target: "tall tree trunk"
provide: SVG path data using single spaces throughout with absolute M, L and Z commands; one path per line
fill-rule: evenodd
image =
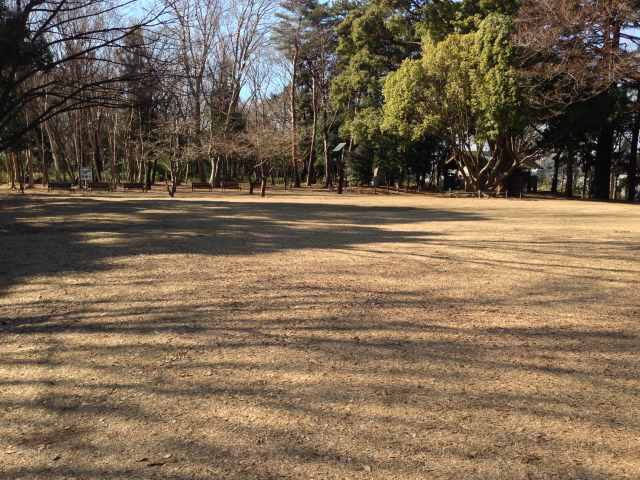
M 263 164 L 262 163 L 260 167 L 261 185 L 261 197 L 265 197 L 266 193 L 267 179 L 265 172 L 265 169 Z M 272 180 L 273 178 L 273 171 L 272 173 Z
M 312 75 L 311 79 L 312 83 L 312 129 L 309 150 L 308 168 L 307 177 L 307 186 L 311 186 L 315 181 L 315 173 L 314 164 L 316 149 L 317 110 L 317 102 L 316 87 L 315 76 Z
M 142 125 L 140 125 L 139 132 L 139 156 L 137 164 L 137 170 L 138 174 L 137 179 L 137 183 L 143 183 L 143 178 L 145 178 L 146 168 L 145 170 L 146 163 L 144 159 L 145 158 L 144 139 L 143 134 Z
M 202 121 L 202 112 L 201 101 L 202 95 L 201 82 L 201 78 L 196 78 L 195 82 L 196 84 L 193 93 L 193 98 L 194 114 L 193 119 L 195 126 L 195 142 L 201 147 L 202 142 L 202 133 L 201 129 Z M 202 157 L 202 149 L 200 148 L 196 160 L 196 165 L 198 178 L 200 182 L 206 182 L 206 174 L 203 155 Z
M 44 123 L 44 129 L 47 134 L 47 137 L 49 141 L 49 145 L 53 162 L 54 170 L 54 174 L 57 178 L 60 174 L 60 163 L 58 147 L 56 141 L 49 125 L 49 120 Z
M 151 180 L 151 185 L 155 185 L 157 174 L 157 168 L 158 162 L 157 158 L 155 158 L 152 165 Z
M 17 176 L 15 160 L 15 155 L 13 152 L 9 152 L 6 157 L 7 159 L 7 165 L 9 173 L 11 186 L 11 190 L 16 190 L 16 180 Z
M 34 184 L 34 173 L 33 156 L 31 148 L 26 149 L 26 158 L 27 164 L 25 173 L 28 175 L 28 183 L 27 181 L 28 188 L 33 188 Z
M 628 181 L 627 186 L 627 200 L 631 202 L 635 200 L 637 181 L 637 161 L 638 143 L 640 131 L 640 110 L 634 115 L 634 119 L 630 155 L 627 173 L 627 177 Z M 636 106 L 640 109 L 640 89 L 638 89 L 637 95 Z
M 292 159 L 294 187 L 300 187 L 300 180 L 298 164 L 297 126 L 296 101 L 296 91 L 299 48 L 298 40 L 294 39 L 294 45 L 292 63 L 292 79 L 290 89 L 290 111 L 291 133 L 291 153 Z
M 78 129 L 77 114 L 74 118 L 74 132 L 72 136 L 73 140 L 74 150 L 76 163 L 75 168 L 71 168 L 72 174 L 72 183 L 74 178 L 77 173 L 79 175 L 79 169 L 84 165 L 82 165 L 79 141 L 78 136 Z
M 332 179 L 330 158 L 328 140 L 328 129 L 326 125 L 326 110 L 323 113 L 323 127 L 322 131 L 323 143 L 323 151 L 325 171 L 324 188 L 329 189 L 332 185 Z
M 146 190 L 150 190 L 152 184 L 153 166 L 153 162 L 151 161 L 147 161 L 146 164 L 145 186 Z
M 112 188 L 116 189 L 115 188 L 117 184 L 117 135 L 118 117 L 117 110 L 114 114 L 113 142 L 112 148 L 111 165 L 111 179 Z
M 583 170 L 583 177 L 582 194 L 582 198 L 585 199 L 587 198 L 588 188 L 588 180 L 590 169 L 590 158 L 587 154 L 584 159 Z
M 191 163 L 187 162 L 185 167 L 183 179 L 183 183 L 187 184 L 190 176 L 190 164 Z
M 598 139 L 596 150 L 596 156 L 594 168 L 593 183 L 593 198 L 601 200 L 608 200 L 610 197 L 610 190 L 611 172 L 614 138 L 614 128 L 611 122 L 607 119 L 601 129 Z
M 103 163 L 102 152 L 98 130 L 99 130 L 99 123 L 94 132 L 94 140 L 95 146 L 94 160 L 96 172 L 96 181 L 102 181 L 103 177 Z
M 40 145 L 42 172 L 43 175 L 42 180 L 42 186 L 46 186 L 49 181 L 49 177 L 48 172 L 49 168 L 47 158 L 45 147 L 44 134 L 44 126 L 40 124 Z
M 615 108 L 615 101 L 612 91 L 607 91 L 605 99 L 607 103 L 605 113 L 605 118 L 598 139 L 596 151 L 596 157 L 593 182 L 593 197 L 602 200 L 610 199 L 611 193 L 610 187 L 614 137 L 614 126 L 610 117 Z M 621 27 L 620 21 L 615 16 L 613 10 L 610 15 L 603 19 L 604 52 L 611 60 L 611 66 L 615 62 L 614 58 L 619 54 L 620 49 Z
M 560 155 L 561 154 L 557 153 L 554 158 L 554 171 L 552 179 L 551 188 L 551 193 L 557 194 L 558 190 L 559 168 L 560 164 Z
M 570 150 L 567 152 L 566 171 L 565 196 L 569 198 L 573 197 L 573 193 L 574 163 L 573 152 L 574 151 Z
M 170 162 L 170 184 L 167 184 L 167 190 L 169 194 L 173 199 L 177 190 L 178 178 L 179 173 L 179 169 L 178 165 L 176 161 L 172 159 Z
M 16 167 L 15 166 L 18 178 L 21 193 L 24 193 L 25 187 L 25 169 L 23 164 L 22 155 L 14 152 L 14 159 Z

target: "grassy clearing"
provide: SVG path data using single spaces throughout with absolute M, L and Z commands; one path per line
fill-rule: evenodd
M 277 194 L 263 200 L 246 195 L 204 194 L 174 201 L 152 196 L 71 197 L 63 195 L 4 196 L 0 219 L 0 478 L 15 479 L 397 479 L 637 479 L 640 475 L 640 215 L 638 206 L 561 201 L 508 201 L 405 196 L 354 196 Z

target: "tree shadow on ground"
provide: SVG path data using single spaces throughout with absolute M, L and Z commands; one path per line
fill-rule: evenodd
M 595 467 L 573 464 L 571 457 L 597 451 L 599 455 L 616 455 L 597 433 L 591 444 L 560 434 L 555 425 L 571 425 L 572 432 L 622 430 L 637 436 L 640 425 L 629 413 L 602 410 L 603 390 L 620 392 L 626 399 L 638 398 L 637 383 L 625 365 L 601 361 L 613 352 L 634 353 L 635 338 L 614 332 L 568 331 L 557 329 L 473 329 L 450 322 L 387 321 L 378 317 L 364 324 L 337 322 L 328 318 L 268 323 L 251 317 L 187 312 L 189 319 L 173 320 L 185 315 L 184 309 L 149 309 L 146 318 L 128 326 L 120 324 L 126 312 L 114 312 L 100 323 L 68 324 L 61 318 L 49 326 L 58 339 L 79 333 L 84 342 L 66 341 L 37 354 L 44 374 L 0 381 L 0 388 L 36 388 L 36 397 L 3 399 L 5 440 L 22 451 L 34 448 L 37 466 L 15 466 L 5 472 L 11 478 L 35 479 L 216 478 L 296 478 L 296 468 L 328 478 L 419 478 L 429 472 L 447 478 L 487 478 L 491 474 L 516 478 L 529 472 L 544 478 L 618 478 Z M 24 369 L 27 352 L 0 360 L 1 370 Z M 581 353 L 575 345 L 586 344 L 589 356 L 567 366 L 567 356 Z M 513 386 L 514 377 L 540 385 L 529 393 Z M 25 321 L 26 328 L 4 333 L 45 335 Z M 181 330 L 180 323 L 193 323 L 198 328 Z
M 575 457 L 621 455 L 606 439 L 611 435 L 638 436 L 640 424 L 632 412 L 602 407 L 615 398 L 624 403 L 640 397 L 635 367 L 620 360 L 637 356 L 637 332 L 580 328 L 474 326 L 460 322 L 457 317 L 416 320 L 391 319 L 384 313 L 402 303 L 409 311 L 422 309 L 423 295 L 414 291 L 389 293 L 379 311 L 360 318 L 326 316 L 289 318 L 286 313 L 298 303 L 297 297 L 283 297 L 264 306 L 274 314 L 274 320 L 258 319 L 251 301 L 236 300 L 234 308 L 170 307 L 155 305 L 153 299 L 133 310 L 125 299 L 105 316 L 103 303 L 69 304 L 65 315 L 0 325 L 0 334 L 43 342 L 39 347 L 0 358 L 0 371 L 13 372 L 12 379 L 0 380 L 0 389 L 35 390 L 36 396 L 0 397 L 0 408 L 4 413 L 4 437 L 21 452 L 33 450 L 37 465 L 11 466 L 7 478 L 92 479 L 159 478 L 183 479 L 246 479 L 297 478 L 297 470 L 328 478 L 423 478 L 427 474 L 445 478 L 527 478 L 626 478 L 594 465 L 575 464 Z M 326 288 L 317 301 L 328 307 L 337 302 L 340 292 Z M 23 375 L 14 374 L 33 366 L 42 370 Z M 448 304 L 452 298 L 444 297 L 431 300 Z
M 284 267 L 286 278 L 249 276 L 235 283 L 209 286 L 211 294 L 190 300 L 190 287 L 176 288 L 172 274 L 149 279 L 149 273 L 119 276 L 121 297 L 109 296 L 110 285 L 83 273 L 114 273 L 118 260 L 148 254 L 196 254 L 228 260 L 290 251 L 354 250 L 364 244 L 438 244 L 443 238 L 431 231 L 409 232 L 394 229 L 394 223 L 484 220 L 478 216 L 423 209 L 377 209 L 339 206 L 197 202 L 191 207 L 172 202 L 93 202 L 80 206 L 63 203 L 1 214 L 15 221 L 2 231 L 22 240 L 23 252 L 4 255 L 3 266 L 19 265 L 10 281 L 34 296 L 56 272 L 78 277 L 70 296 L 52 302 L 24 301 L 20 314 L 0 321 L 0 452 L 12 451 L 0 466 L 0 477 L 28 479 L 255 479 L 312 478 L 386 479 L 463 478 L 472 480 L 578 478 L 593 480 L 634 478 L 633 442 L 639 433 L 638 331 L 624 317 L 605 325 L 597 319 L 585 318 L 577 325 L 547 317 L 548 311 L 522 308 L 523 298 L 535 305 L 548 289 L 557 289 L 564 304 L 588 308 L 602 302 L 601 284 L 550 283 L 544 275 L 501 292 L 472 300 L 456 291 L 469 287 L 469 278 L 448 277 L 447 288 L 411 288 L 411 278 L 390 268 L 374 274 L 401 277 L 404 286 L 390 291 L 376 285 L 331 285 L 315 270 L 307 286 Z M 460 268 L 479 266 L 510 273 L 511 263 L 479 265 L 462 256 Z M 105 289 L 103 297 L 79 299 L 87 288 Z M 473 251 L 472 244 L 458 241 L 461 251 Z M 154 289 L 143 297 L 135 295 L 139 288 Z M 623 308 L 611 301 L 613 318 Z M 502 246 L 516 253 L 522 243 Z M 174 274 L 186 266 L 171 265 Z
M 276 203 L 209 201 L 132 200 L 116 201 L 57 197 L 41 199 L 10 197 L 0 212 L 0 234 L 4 243 L 0 255 L 0 291 L 29 277 L 75 272 L 92 272 L 110 268 L 118 258 L 135 256 L 180 254 L 220 256 L 255 255 L 291 250 L 320 249 L 341 249 L 360 244 L 398 243 L 413 242 L 439 235 L 434 231 L 410 232 L 388 229 L 389 225 L 406 223 L 483 220 L 482 215 L 433 209 L 397 207 L 367 207 L 284 202 Z

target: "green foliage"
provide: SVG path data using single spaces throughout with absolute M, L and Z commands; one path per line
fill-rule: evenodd
M 446 1 L 428 1 L 420 5 L 403 0 L 375 0 L 351 7 L 338 28 L 337 58 L 339 71 L 332 84 L 332 101 L 342 113 L 340 132 L 343 137 L 351 137 L 356 144 L 366 143 L 377 166 L 394 170 L 400 164 L 408 165 L 408 152 L 413 152 L 412 158 L 432 156 L 432 150 L 421 143 L 426 135 L 447 134 L 448 122 L 454 117 L 458 125 L 470 119 L 474 119 L 473 129 L 483 125 L 483 131 L 474 132 L 489 138 L 494 137 L 509 123 L 514 124 L 517 113 L 510 109 L 519 102 L 513 98 L 518 92 L 508 74 L 512 53 L 507 43 L 510 27 L 507 16 L 517 10 L 518 0 Z M 423 45 L 422 60 L 418 47 L 421 36 Z M 411 162 L 423 173 L 417 162 Z
M 509 39 L 511 24 L 509 18 L 499 14 L 491 14 L 482 21 L 477 32 L 465 34 L 451 34 L 437 44 L 426 37 L 424 42 L 422 59 L 418 60 L 406 60 L 398 70 L 389 75 L 385 82 L 384 93 L 385 98 L 383 130 L 395 133 L 412 141 L 416 141 L 427 135 L 443 135 L 455 142 L 494 142 L 501 135 L 523 129 L 522 103 L 516 72 L 512 65 L 512 49 Z
M 474 35 L 473 49 L 471 53 L 475 61 L 468 65 L 478 73 L 472 80 L 473 100 L 473 111 L 478 117 L 477 133 L 482 139 L 494 140 L 502 133 L 521 129 L 524 119 L 522 113 L 523 106 L 517 73 L 514 67 L 513 47 L 510 40 L 512 25 L 510 18 L 504 15 L 492 14 L 481 22 L 478 30 Z
M 484 18 L 494 13 L 511 16 L 516 13 L 520 4 L 520 0 L 448 0 L 440 1 L 434 0 L 426 3 L 423 9 L 423 18 L 419 31 L 438 42 L 451 33 L 470 33 L 475 31 Z
M 336 51 L 339 71 L 332 84 L 332 100 L 337 107 L 347 114 L 341 133 L 346 136 L 357 134 L 363 139 L 374 139 L 379 133 L 379 125 L 380 112 L 374 114 L 371 109 L 381 109 L 384 101 L 382 91 L 386 75 L 397 68 L 404 59 L 414 54 L 417 50 L 415 30 L 407 18 L 397 9 L 388 3 L 375 1 L 362 7 L 351 10 L 338 27 L 338 43 Z M 370 121 L 376 114 L 379 118 L 374 122 Z M 371 127 L 368 131 L 362 127 L 367 126 Z
M 399 69 L 388 76 L 385 83 L 382 131 L 389 135 L 395 135 L 414 143 L 432 137 L 444 139 L 466 180 L 468 188 L 479 189 L 492 187 L 517 164 L 518 152 L 514 151 L 510 140 L 519 136 L 524 132 L 528 120 L 523 101 L 510 38 L 512 26 L 510 18 L 504 15 L 493 13 L 483 19 L 472 33 L 451 33 L 438 43 L 429 37 L 424 37 L 422 57 L 418 60 L 405 60 Z
M 429 130 L 434 131 L 438 120 L 430 111 L 427 94 L 431 91 L 422 60 L 409 60 L 404 61 L 399 69 L 387 77 L 384 90 L 385 96 L 383 128 L 387 131 L 394 131 L 401 137 L 414 141 L 420 140 Z
M 412 24 L 403 15 L 401 9 L 389 2 L 375 1 L 360 7 L 351 9 L 338 27 L 338 43 L 336 51 L 338 67 L 338 73 L 332 83 L 332 102 L 341 114 L 340 135 L 344 138 L 351 137 L 355 144 L 366 143 L 367 158 L 363 155 L 355 155 L 352 161 L 352 170 L 360 176 L 359 181 L 365 181 L 369 175 L 364 174 L 374 165 L 387 169 L 391 163 L 399 161 L 395 151 L 397 146 L 393 140 L 380 129 L 384 99 L 383 92 L 384 80 L 387 74 L 397 68 L 405 57 L 412 55 L 416 51 L 415 34 Z

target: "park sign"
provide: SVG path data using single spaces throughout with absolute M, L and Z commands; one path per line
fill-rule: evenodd
M 92 168 L 90 167 L 81 167 L 80 170 L 80 181 L 83 182 L 92 182 Z

